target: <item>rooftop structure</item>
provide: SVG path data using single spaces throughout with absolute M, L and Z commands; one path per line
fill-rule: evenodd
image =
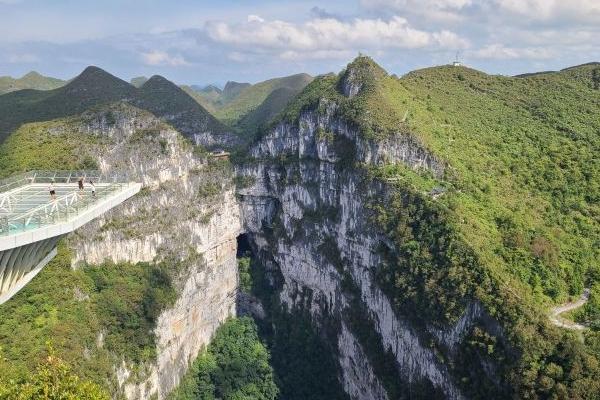
M 215 158 L 216 159 L 229 159 L 230 153 L 223 150 L 219 150 L 221 151 L 215 151 L 211 153 L 211 157 Z
M 62 237 L 121 203 L 139 191 L 142 184 L 128 181 L 126 177 L 113 174 L 108 175 L 93 171 L 34 171 L 18 175 L 0 182 L 0 305 L 14 295 L 40 271 L 56 255 L 56 245 Z M 79 186 L 80 179 L 83 184 L 83 191 Z

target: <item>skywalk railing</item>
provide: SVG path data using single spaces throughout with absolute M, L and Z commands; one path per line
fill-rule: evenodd
M 115 172 L 107 173 L 103 173 L 97 170 L 61 171 L 35 170 L 27 172 L 13 175 L 7 178 L 0 180 L 0 194 L 28 184 L 39 183 L 53 183 L 57 184 L 68 183 L 76 183 L 82 177 L 85 182 L 104 183 L 123 183 L 128 182 L 129 175 Z
M 3 216 L 0 209 L 0 236 L 12 235 L 68 221 L 94 206 L 100 201 L 130 185 L 125 174 L 102 174 L 97 171 L 33 171 L 22 175 L 10 182 L 0 182 L 0 187 L 8 185 L 11 189 L 32 184 L 51 183 L 64 188 L 64 184 L 73 184 L 73 190 L 51 200 L 50 196 L 39 205 L 20 214 Z M 92 181 L 96 184 L 95 196 L 91 192 L 89 184 L 83 192 L 78 190 L 77 182 L 81 176 L 86 183 Z

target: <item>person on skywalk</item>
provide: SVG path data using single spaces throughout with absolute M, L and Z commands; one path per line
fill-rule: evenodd
M 50 194 L 51 200 L 56 200 L 56 192 L 55 187 L 53 182 L 51 182 L 48 187 L 49 192 Z
M 96 195 L 96 189 L 95 185 L 93 181 L 90 181 L 91 191 L 92 193 L 92 197 L 95 197 Z

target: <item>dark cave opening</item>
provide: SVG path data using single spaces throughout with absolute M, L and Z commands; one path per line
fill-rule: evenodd
M 251 257 L 252 255 L 252 251 L 249 240 L 248 235 L 249 234 L 243 233 L 237 236 L 237 251 L 236 256 L 237 258 L 246 257 Z

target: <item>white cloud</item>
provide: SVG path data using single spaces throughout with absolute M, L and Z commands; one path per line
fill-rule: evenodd
M 9 55 L 8 60 L 11 63 L 34 63 L 39 61 L 39 59 L 36 55 L 29 53 L 22 53 L 18 54 L 13 54 Z
M 462 19 L 461 12 L 464 9 L 474 4 L 478 0 L 360 0 L 362 6 L 368 9 L 376 11 L 386 11 L 394 13 L 400 13 L 403 15 L 417 15 L 422 18 L 429 20 L 454 22 Z
M 248 15 L 247 20 L 249 22 L 257 22 L 261 23 L 265 21 L 264 19 L 257 15 Z
M 361 0 L 361 5 L 367 9 L 400 13 L 404 15 L 418 15 L 428 20 L 444 20 L 448 21 L 465 19 L 468 15 L 467 9 L 471 8 L 488 14 L 501 13 L 505 14 L 502 18 L 508 23 L 514 22 L 509 19 L 515 16 L 537 21 L 575 21 L 600 23 L 600 0 Z M 482 14 L 475 14 L 476 19 Z
M 285 51 L 280 54 L 280 58 L 284 60 L 293 61 L 316 60 L 349 60 L 357 56 L 357 53 L 351 50 L 319 50 L 306 53 L 307 52 L 300 52 L 291 50 L 289 51 Z
M 205 27 L 208 36 L 215 42 L 232 46 L 239 50 L 260 49 L 278 52 L 283 57 L 289 57 L 284 55 L 321 51 L 345 51 L 361 49 L 396 48 L 408 49 L 427 48 L 468 48 L 468 41 L 449 31 L 445 30 L 430 32 L 413 28 L 405 18 L 394 16 L 388 20 L 356 18 L 348 23 L 334 18 L 315 18 L 302 23 L 293 23 L 279 20 L 267 21 L 250 16 L 248 23 L 232 24 L 225 22 L 208 22 Z
M 502 44 L 497 43 L 488 45 L 472 53 L 475 58 L 488 59 L 508 60 L 511 59 L 527 59 L 532 60 L 549 59 L 555 56 L 554 52 L 546 48 L 522 48 L 508 47 Z
M 146 65 L 157 66 L 186 66 L 190 64 L 179 54 L 175 55 L 171 55 L 166 52 L 157 50 L 153 50 L 153 51 L 142 53 L 142 59 Z
M 361 0 L 361 4 L 366 7 L 372 8 L 377 7 L 384 7 L 400 11 L 405 11 L 413 9 L 426 9 L 449 10 L 458 10 L 473 4 L 473 0 Z
M 502 9 L 511 13 L 523 16 L 533 20 L 564 20 L 573 19 L 581 21 L 595 22 L 600 24 L 600 1 L 596 0 L 494 0 L 497 5 Z
M 230 52 L 227 56 L 228 59 L 232 61 L 239 62 L 244 62 L 248 61 L 248 56 L 243 53 L 235 51 L 234 52 Z

